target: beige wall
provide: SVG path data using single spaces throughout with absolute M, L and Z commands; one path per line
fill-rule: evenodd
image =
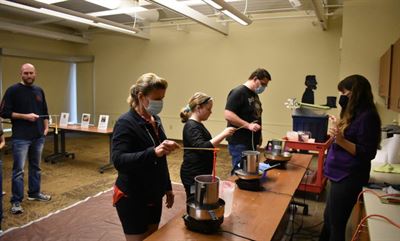
M 341 24 L 339 20 L 332 22 L 330 31 L 322 31 L 319 26 L 314 26 L 311 19 L 287 19 L 283 20 L 259 21 L 246 28 L 235 24 L 231 24 L 229 36 L 220 35 L 202 26 L 194 25 L 189 27 L 189 32 L 182 32 L 169 28 L 152 30 L 152 36 L 150 41 L 138 40 L 126 37 L 105 35 L 96 37 L 89 46 L 90 50 L 96 57 L 95 71 L 96 75 L 96 112 L 110 113 L 113 119 L 129 108 L 125 102 L 129 88 L 140 74 L 151 71 L 164 77 L 170 82 L 165 101 L 165 108 L 161 114 L 168 137 L 181 139 L 182 125 L 178 117 L 180 109 L 185 105 L 188 98 L 196 91 L 203 91 L 214 97 L 215 103 L 211 117 L 205 124 L 214 135 L 226 126 L 223 115 L 226 97 L 230 89 L 244 82 L 255 68 L 264 67 L 269 70 L 272 76 L 272 81 L 261 98 L 264 110 L 264 140 L 285 135 L 286 131 L 291 129 L 291 112 L 285 108 L 284 103 L 288 97 L 300 97 L 305 89 L 304 80 L 306 74 L 316 74 L 319 85 L 315 95 L 317 103 L 326 103 L 326 95 L 337 95 L 336 87 L 339 67 L 339 44 Z
M 77 115 L 78 123 L 81 119 L 82 113 L 88 113 L 92 114 L 91 118 L 90 123 L 97 124 L 98 116 L 93 116 L 94 112 L 93 87 L 93 63 L 78 63 L 77 66 L 77 108 Z
M 8 87 L 21 81 L 20 74 L 20 66 L 23 64 L 28 62 L 34 64 L 37 70 L 37 74 L 35 84 L 39 86 L 44 90 L 48 106 L 49 114 L 58 114 L 66 109 L 67 105 L 66 101 L 68 79 L 67 79 L 69 72 L 69 64 L 62 62 L 58 62 L 25 58 L 7 57 L 2 57 L 3 79 L 3 94 Z
M 340 76 L 344 77 L 348 75 L 358 73 L 363 75 L 371 81 L 372 86 L 381 116 L 383 124 L 387 124 L 396 119 L 400 120 L 400 116 L 398 113 L 385 109 L 384 104 L 384 99 L 378 96 L 379 61 L 380 57 L 400 36 L 400 1 L 396 0 L 345 0 L 343 14 L 343 29 L 342 50 L 340 68 Z
M 46 59 L 40 59 L 29 57 L 20 57 L 0 56 L 2 87 L 3 94 L 9 86 L 20 81 L 20 66 L 24 63 L 28 62 L 35 65 L 37 72 L 36 84 L 44 89 L 50 114 L 59 114 L 68 110 L 69 104 L 69 100 L 68 96 L 69 90 L 69 80 L 70 62 L 58 61 Z M 57 41 L 17 34 L 12 34 L 8 32 L 0 31 L 0 48 L 22 50 L 21 53 L 25 50 L 28 56 L 32 53 L 41 53 L 40 58 L 53 58 L 54 56 L 73 56 L 86 54 L 87 45 L 74 44 L 61 41 Z M 80 63 L 77 65 L 78 109 L 78 120 L 80 120 L 81 112 L 92 113 L 93 107 L 93 82 L 93 63 Z
M 74 55 L 79 54 L 82 50 L 82 45 L 78 44 L 71 43 L 63 41 L 57 41 L 44 38 L 34 37 L 21 34 L 16 34 L 0 30 L 0 48 L 4 48 L 21 49 L 49 53 L 57 54 Z

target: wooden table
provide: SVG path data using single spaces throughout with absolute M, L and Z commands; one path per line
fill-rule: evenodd
M 294 154 L 291 160 L 288 162 L 286 170 L 274 169 L 267 172 L 267 180 L 262 184 L 266 191 L 256 192 L 241 190 L 236 186 L 234 194 L 232 213 L 229 217 L 225 218 L 221 228 L 223 230 L 228 231 L 256 240 L 271 240 L 291 200 L 293 195 L 301 181 L 306 169 L 310 163 L 312 156 L 303 154 Z M 228 233 L 218 233 L 209 235 L 193 232 L 187 229 L 182 218 L 184 213 L 179 214 L 156 232 L 145 240 L 155 240 L 245 240 Z
M 67 152 L 65 142 L 66 142 L 65 133 L 68 132 L 79 132 L 84 133 L 99 134 L 108 135 L 109 139 L 109 160 L 107 164 L 100 167 L 98 172 L 103 173 L 107 169 L 112 168 L 111 153 L 111 140 L 113 132 L 113 128 L 108 128 L 105 130 L 101 130 L 94 126 L 90 126 L 87 128 L 83 128 L 79 125 L 71 125 L 60 127 L 62 126 L 57 126 L 57 134 L 55 130 L 56 126 L 51 124 L 50 126 L 54 131 L 54 150 L 52 154 L 44 158 L 46 162 L 50 161 L 51 163 L 55 163 L 55 162 L 65 158 L 69 157 L 73 159 L 75 158 L 75 153 Z M 61 145 L 58 145 L 60 141 Z

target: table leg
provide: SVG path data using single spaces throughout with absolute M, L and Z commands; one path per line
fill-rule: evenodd
M 110 169 L 114 167 L 112 161 L 112 134 L 110 134 L 109 137 L 109 163 L 107 163 L 107 164 L 100 167 L 99 170 L 99 171 L 102 175 L 106 169 L 107 170 Z
M 66 152 L 65 137 L 65 130 L 60 129 L 59 132 L 59 134 L 55 134 L 54 132 L 54 154 L 51 155 L 46 157 L 45 160 L 46 162 L 50 161 L 53 164 L 57 162 L 57 161 L 61 161 L 62 159 L 67 158 L 69 157 L 73 159 L 75 158 L 75 154 L 73 153 Z M 58 142 L 58 136 L 60 136 L 61 150 L 60 152 L 59 147 L 60 149 Z
M 58 140 L 59 136 L 58 133 L 54 132 L 53 133 L 53 154 L 49 155 L 44 158 L 45 162 L 47 162 L 51 161 L 53 164 L 53 160 L 59 158 L 60 154 L 61 154 L 59 150 L 59 144 Z

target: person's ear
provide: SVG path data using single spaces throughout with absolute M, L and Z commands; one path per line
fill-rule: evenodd
M 141 92 L 139 92 L 138 94 L 138 98 L 140 101 L 144 101 L 143 100 L 145 97 L 143 93 Z

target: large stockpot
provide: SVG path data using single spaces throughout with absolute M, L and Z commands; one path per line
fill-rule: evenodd
M 244 172 L 244 173 L 253 174 L 258 174 L 259 170 L 259 158 L 260 152 L 256 151 L 247 150 L 242 152 L 242 160 L 241 167 Z
M 223 219 L 225 202 L 223 199 L 218 199 L 217 203 L 213 205 L 206 205 L 201 207 L 197 205 L 196 204 L 193 200 L 194 199 L 189 199 L 187 203 L 187 212 L 189 216 L 196 220 L 204 221 L 207 220 L 214 220 L 214 221 L 218 220 Z
M 195 204 L 200 207 L 204 205 L 213 205 L 217 203 L 218 203 L 219 198 L 218 193 L 219 195 L 219 183 L 220 179 L 211 175 L 199 175 L 194 178 L 195 182 Z

